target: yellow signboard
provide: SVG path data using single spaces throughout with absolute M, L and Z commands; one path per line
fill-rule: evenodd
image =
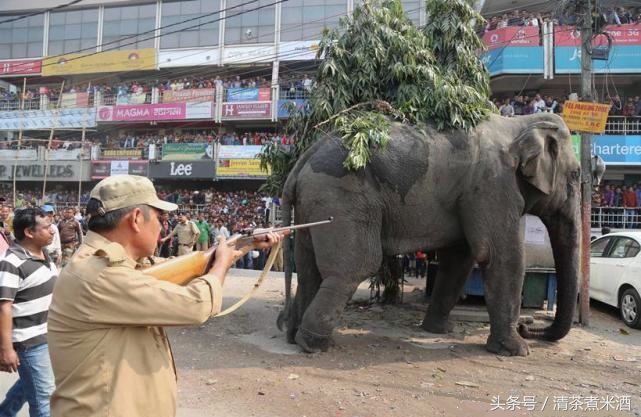
M 43 60 L 42 67 L 42 76 L 113 72 L 143 70 L 153 70 L 157 69 L 157 54 L 154 48 L 114 51 L 109 51 L 97 53 L 78 53 L 47 57 Z
M 598 133 L 604 133 L 608 116 L 611 106 L 607 104 L 601 104 L 586 102 L 571 101 L 567 100 L 564 105 L 562 116 L 567 125 L 570 130 L 575 131 Z
M 260 165 L 260 159 L 221 159 L 220 158 L 216 173 L 217 177 L 253 178 L 264 178 L 270 174 L 269 170 L 265 171 L 261 170 Z

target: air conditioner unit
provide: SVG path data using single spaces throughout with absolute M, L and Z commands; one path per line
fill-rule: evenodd
M 593 47 L 591 56 L 593 60 L 600 60 L 607 61 L 609 58 L 610 47 L 608 46 L 595 46 L 597 47 Z

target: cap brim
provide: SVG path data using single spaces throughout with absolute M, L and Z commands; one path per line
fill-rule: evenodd
M 148 205 L 163 211 L 174 211 L 178 209 L 178 205 L 165 201 L 160 200 L 156 200 L 156 201 L 148 203 L 145 204 L 149 204 Z

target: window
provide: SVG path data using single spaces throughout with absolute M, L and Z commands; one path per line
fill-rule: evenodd
M 7 23 L 0 24 L 0 59 L 36 58 L 42 56 L 43 44 L 44 18 L 42 13 L 37 15 Z M 1 15 L 0 20 L 7 20 L 18 16 L 12 15 Z
M 596 240 L 591 244 L 590 255 L 592 257 L 603 257 L 606 250 L 608 246 L 612 239 L 610 238 L 604 238 Z
M 228 0 L 226 4 L 225 37 L 225 44 L 242 44 L 265 43 L 274 42 L 275 24 L 275 9 L 273 0 L 262 0 L 243 6 L 238 5 L 248 2 L 245 0 Z M 256 10 L 248 11 L 262 6 L 266 7 Z
M 635 257 L 639 252 L 641 248 L 639 244 L 634 240 L 629 238 L 623 237 L 618 237 L 614 243 L 608 257 L 613 258 L 628 258 Z
M 424 9 L 424 2 L 421 0 L 417 1 L 413 1 L 401 0 L 401 3 L 405 12 L 407 16 L 417 27 L 420 23 L 420 12 L 423 7 Z M 362 4 L 362 0 L 354 0 L 354 8 Z
M 333 28 L 338 26 L 339 19 L 347 14 L 347 4 L 346 0 L 289 0 L 282 4 L 281 33 L 281 41 L 319 40 L 321 36 L 321 33 L 324 28 Z
M 161 26 L 176 25 L 161 30 L 162 35 L 160 43 L 161 48 L 182 48 L 208 46 L 216 46 L 219 42 L 219 34 L 220 2 L 217 0 L 183 0 L 181 1 L 165 1 L 162 5 L 162 13 Z M 189 22 L 177 24 L 186 20 L 190 20 Z
M 94 51 L 97 44 L 98 12 L 97 8 L 93 9 L 57 12 L 50 13 L 49 28 L 49 34 L 48 55 L 56 55 L 80 51 L 87 53 Z
M 104 9 L 103 34 L 103 51 L 119 49 L 122 50 L 154 47 L 154 38 L 156 3 L 136 6 L 109 7 Z
M 420 14 L 421 10 L 424 6 L 422 1 L 413 1 L 401 0 L 402 5 L 405 12 L 407 16 L 417 27 L 420 23 Z

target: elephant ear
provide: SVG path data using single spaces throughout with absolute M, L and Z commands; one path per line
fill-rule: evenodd
M 530 125 L 522 131 L 513 143 L 510 149 L 511 154 L 517 159 L 519 171 L 527 181 L 539 190 L 547 195 L 551 193 L 555 183 L 557 167 L 558 149 L 559 145 L 556 136 L 556 132 L 561 128 L 557 124 L 550 122 L 537 122 Z

